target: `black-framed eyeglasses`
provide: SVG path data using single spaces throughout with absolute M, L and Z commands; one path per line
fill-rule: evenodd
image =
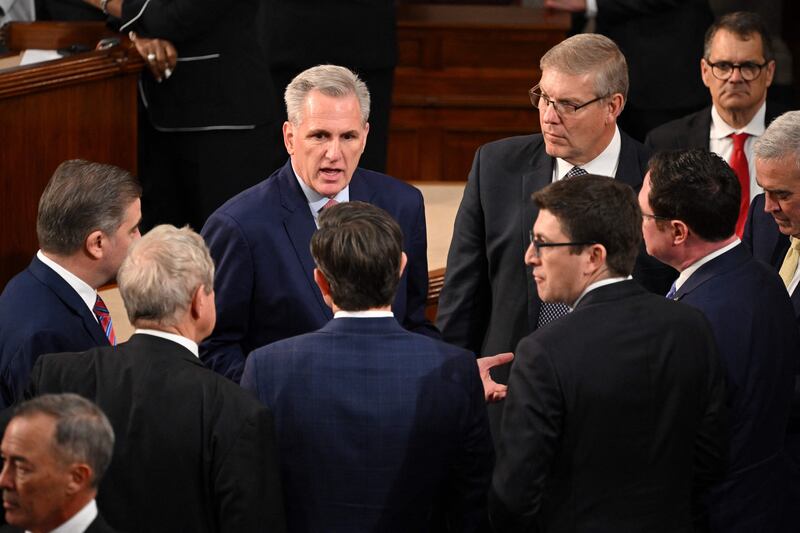
M 576 246 L 587 246 L 596 244 L 600 244 L 595 241 L 571 242 L 546 242 L 535 239 L 532 230 L 529 233 L 530 244 L 533 246 L 534 254 L 537 258 L 541 256 L 541 249 L 551 247 Z
M 529 95 L 532 105 L 536 108 L 543 111 L 548 105 L 552 104 L 556 112 L 560 117 L 573 115 L 579 110 L 591 104 L 606 98 L 608 95 L 599 96 L 589 101 L 582 104 L 576 104 L 569 102 L 564 102 L 551 99 L 546 95 L 538 91 L 540 85 L 538 84 L 529 90 Z
M 669 217 L 661 216 L 642 212 L 642 216 L 645 218 L 650 218 L 654 220 L 659 220 L 668 221 L 672 219 Z
M 742 63 L 733 63 L 726 61 L 721 61 L 713 63 L 706 58 L 706 64 L 710 66 L 713 75 L 718 79 L 724 81 L 728 80 L 732 75 L 735 69 L 739 69 L 742 79 L 746 81 L 752 81 L 758 78 L 763 68 L 769 64 L 768 60 L 761 64 L 749 61 Z

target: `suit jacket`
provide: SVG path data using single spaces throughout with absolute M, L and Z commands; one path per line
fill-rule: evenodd
M 783 478 L 785 469 L 782 453 L 792 401 L 795 370 L 800 362 L 800 338 L 787 292 L 779 276 L 768 266 L 753 259 L 746 247 L 740 245 L 703 265 L 679 288 L 675 298 L 702 311 L 710 322 L 725 370 L 731 426 L 730 454 L 728 472 L 723 482 L 712 491 L 711 514 L 713 530 L 726 532 L 747 531 L 776 531 L 780 498 L 784 488 L 776 481 Z
M 529 243 L 529 232 L 539 212 L 530 197 L 533 193 L 551 183 L 555 159 L 546 153 L 542 134 L 506 138 L 478 148 L 458 212 L 449 252 L 444 286 L 440 296 L 437 323 L 445 340 L 480 354 L 490 355 L 513 350 L 519 340 L 536 329 L 541 302 L 529 268 L 524 264 L 524 255 Z M 641 144 L 622 133 L 622 143 L 616 178 L 639 190 L 646 170 L 649 154 Z M 652 290 L 665 295 L 675 275 L 675 271 L 649 257 L 643 250 L 638 259 L 634 276 Z M 493 372 L 504 384 L 509 371 L 506 366 L 505 371 Z
M 34 257 L 28 268 L 17 275 L 8 283 L 0 297 L 0 407 L 8 407 L 22 395 L 32 367 L 39 356 L 44 353 L 84 350 L 97 346 L 108 346 L 109 342 L 96 318 L 73 288 L 52 269 Z
M 695 148 L 708 150 L 710 145 L 711 111 L 711 105 L 699 111 L 666 123 L 650 131 L 645 140 L 645 145 L 653 151 L 664 150 L 673 150 Z M 772 121 L 786 111 L 786 108 L 778 104 L 767 102 L 765 113 L 765 126 L 769 125 Z
M 97 501 L 109 523 L 119 529 L 130 531 L 194 532 L 284 531 L 284 514 L 271 413 L 233 383 L 206 369 L 189 350 L 170 340 L 136 333 L 129 341 L 116 347 L 96 348 L 83 353 L 45 355 L 36 362 L 26 397 L 49 393 L 74 392 L 94 401 L 108 416 L 116 435 L 112 462 L 100 486 Z
M 209 217 L 202 231 L 217 267 L 215 283 L 217 312 L 216 329 L 201 347 L 201 355 L 206 365 L 238 382 L 241 376 L 246 354 L 265 344 L 318 329 L 331 319 L 332 315 L 313 279 L 314 262 L 309 250 L 310 238 L 317 229 L 305 196 L 296 180 L 291 164 L 289 161 L 268 179 L 236 196 Z M 385 210 L 399 223 L 404 235 L 404 249 L 409 261 L 399 284 L 393 308 L 396 317 L 409 330 L 437 334 L 424 315 L 428 285 L 426 227 L 422 194 L 413 187 L 388 176 L 357 168 L 349 185 L 350 199 L 368 202 Z
M 443 509 L 452 531 L 474 531 L 485 516 L 485 497 L 491 475 L 493 453 L 482 386 L 473 354 L 431 338 L 405 331 L 392 318 L 337 318 L 318 331 L 259 348 L 249 356 L 242 379 L 243 387 L 253 390 L 275 415 L 290 532 L 337 531 L 428 532 L 432 515 Z
M 112 528 L 105 522 L 100 514 L 98 514 L 94 521 L 89 526 L 84 533 L 118 533 L 118 531 Z M 8 525 L 0 526 L 0 533 L 25 533 L 26 530 Z
M 143 71 L 140 84 L 141 98 L 153 126 L 160 131 L 185 131 L 215 129 L 246 129 L 265 124 L 276 119 L 273 90 L 266 56 L 258 38 L 258 20 L 259 0 L 237 0 L 233 2 L 221 2 L 214 0 L 125 0 L 122 5 L 122 31 L 135 31 L 142 37 L 167 39 L 174 45 L 178 53 L 178 63 L 170 78 L 157 82 L 147 68 Z
M 516 362 L 511 373 L 496 466 L 489 497 L 490 515 L 496 531 L 545 531 L 549 532 L 606 531 L 692 532 L 692 494 L 698 515 L 704 489 L 723 474 L 726 442 L 724 380 L 714 339 L 706 320 L 699 311 L 645 291 L 634 281 L 624 281 L 590 290 L 569 315 L 551 323 L 522 340 L 516 350 Z

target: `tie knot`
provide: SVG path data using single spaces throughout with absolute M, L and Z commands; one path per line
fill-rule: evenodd
M 744 133 L 733 133 L 728 136 L 732 138 L 735 148 L 741 149 L 746 141 L 750 134 L 742 132 Z
M 578 166 L 574 166 L 565 176 L 565 179 L 588 174 L 588 172 L 582 168 Z
M 108 309 L 106 305 L 102 299 L 98 294 L 96 300 L 93 310 L 94 310 L 95 314 L 101 315 L 100 314 L 108 316 L 110 314 Z
M 793 236 L 791 237 L 790 238 L 790 245 L 795 251 L 800 252 L 800 239 L 797 238 Z
M 338 204 L 339 202 L 333 198 L 330 198 L 326 203 L 320 210 L 320 212 L 325 210 L 333 206 Z

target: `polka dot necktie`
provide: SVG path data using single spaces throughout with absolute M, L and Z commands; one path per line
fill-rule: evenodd
M 564 178 L 564 179 L 568 179 L 573 177 L 580 176 L 588 174 L 588 172 L 582 168 L 578 166 L 575 166 L 569 171 L 567 173 Z

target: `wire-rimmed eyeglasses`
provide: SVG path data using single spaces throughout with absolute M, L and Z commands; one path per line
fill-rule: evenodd
M 556 112 L 560 116 L 567 116 L 575 114 L 579 110 L 608 96 L 608 95 L 599 96 L 589 101 L 582 104 L 576 104 L 569 102 L 564 102 L 551 99 L 546 95 L 538 91 L 540 86 L 538 83 L 528 91 L 531 103 L 536 108 L 543 111 L 548 105 L 552 104 Z
M 733 63 L 726 61 L 721 61 L 713 63 L 706 58 L 706 64 L 710 66 L 713 74 L 715 78 L 724 81 L 728 80 L 733 74 L 734 70 L 739 69 L 741 78 L 746 81 L 752 81 L 758 78 L 763 68 L 769 64 L 768 60 L 761 64 L 749 61 L 742 63 Z
M 537 258 L 541 256 L 541 249 L 551 247 L 576 246 L 587 246 L 596 244 L 600 244 L 595 241 L 571 242 L 546 242 L 535 239 L 532 229 L 530 230 L 529 235 L 530 244 L 532 245 L 534 254 Z

